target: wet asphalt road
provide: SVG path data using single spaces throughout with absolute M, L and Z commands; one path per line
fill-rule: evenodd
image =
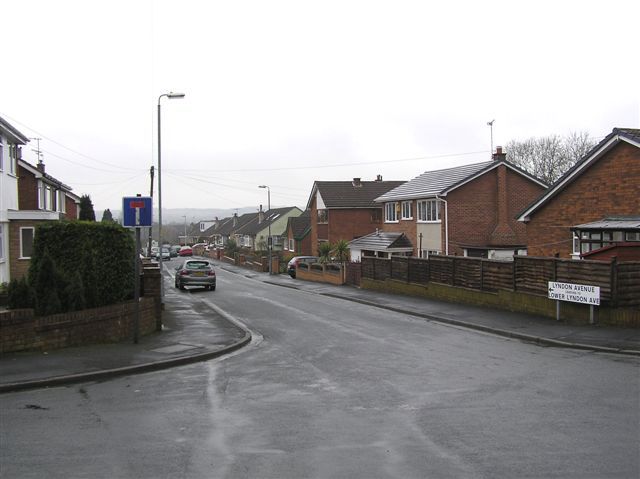
M 364 305 L 269 285 L 220 270 L 216 293 L 180 293 L 168 287 L 167 300 L 212 301 L 249 327 L 257 338 L 252 345 L 227 358 L 164 371 L 69 387 L 0 395 L 0 477 L 185 478 L 313 478 L 524 477 L 626 478 L 639 476 L 640 394 L 639 359 L 542 347 L 434 323 Z

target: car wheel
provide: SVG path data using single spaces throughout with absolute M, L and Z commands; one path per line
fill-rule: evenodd
M 180 290 L 185 290 L 185 286 L 183 284 L 179 283 L 179 286 L 178 286 Z
M 216 289 L 216 285 L 212 285 L 211 287 L 210 285 L 210 290 L 213 291 L 217 290 Z

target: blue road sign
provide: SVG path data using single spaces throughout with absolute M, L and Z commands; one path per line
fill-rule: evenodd
M 123 205 L 122 209 L 123 213 L 123 227 L 148 227 L 152 226 L 152 197 L 146 197 L 136 196 L 134 197 L 123 197 Z

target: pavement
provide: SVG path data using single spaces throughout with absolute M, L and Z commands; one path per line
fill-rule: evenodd
M 173 289 L 169 273 L 165 271 L 165 309 L 163 313 L 163 331 L 140 338 L 138 345 L 132 342 L 86 346 L 43 352 L 6 353 L 0 355 L 0 393 L 92 381 L 163 369 L 215 358 L 235 351 L 250 343 L 252 336 L 249 330 L 227 313 L 204 302 L 185 302 L 180 300 L 180 293 Z M 388 294 L 346 286 L 336 286 L 292 279 L 287 275 L 270 275 L 219 262 L 217 268 L 271 284 L 369 305 L 434 321 L 486 332 L 537 344 L 541 346 L 569 348 L 640 357 L 640 329 L 608 327 L 597 325 L 573 325 L 539 316 L 393 294 Z

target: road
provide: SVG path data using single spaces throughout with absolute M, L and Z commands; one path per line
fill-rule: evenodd
M 167 287 L 167 302 L 176 294 L 191 294 L 195 301 L 212 301 L 250 328 L 257 339 L 250 346 L 226 358 L 165 371 L 70 387 L 0 395 L 0 478 L 49 477 L 134 478 L 506 478 L 535 477 L 582 478 L 627 478 L 640 476 L 639 360 L 635 358 L 543 347 L 435 323 L 373 307 L 270 285 L 219 269 L 217 292 L 183 293 Z

